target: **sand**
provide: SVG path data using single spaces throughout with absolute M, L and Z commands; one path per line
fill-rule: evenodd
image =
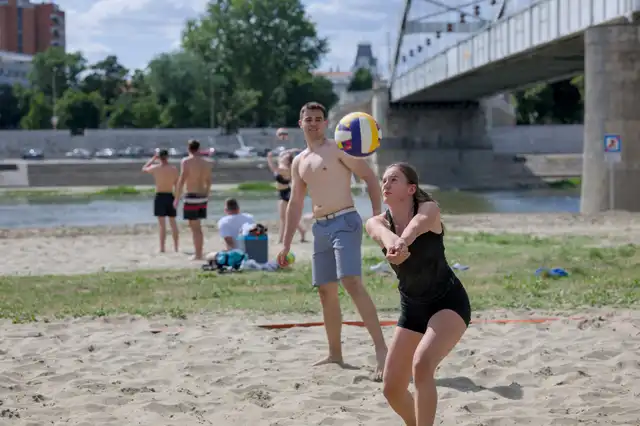
M 316 316 L 261 317 L 245 313 L 201 314 L 182 320 L 157 318 L 149 320 L 131 316 L 74 319 L 26 324 L 0 323 L 0 425 L 166 425 L 264 426 L 348 425 L 399 426 L 403 424 L 386 403 L 379 384 L 368 380 L 374 361 L 372 344 L 364 328 L 344 327 L 345 360 L 357 368 L 344 370 L 336 366 L 309 367 L 326 354 L 326 342 L 323 328 L 297 328 L 281 331 L 257 329 L 256 324 L 321 319 Z M 578 312 L 483 312 L 474 314 L 483 319 L 558 315 L 564 320 L 540 324 L 473 324 L 437 373 L 439 405 L 437 425 L 502 426 L 637 425 L 640 413 L 640 311 L 585 310 Z M 154 227 L 111 228 L 2 231 L 0 235 L 0 275 L 59 273 L 69 274 L 108 270 L 199 267 L 199 262 L 189 262 L 185 253 L 158 255 Z M 444 217 L 450 230 L 497 232 L 526 232 L 542 235 L 582 234 L 600 236 L 603 244 L 640 241 L 640 218 L 621 214 L 587 219 L 570 215 L 472 215 Z M 207 250 L 219 248 L 215 229 L 207 229 Z M 293 246 L 299 258 L 309 257 L 311 242 Z M 190 240 L 184 231 L 183 246 L 189 250 Z M 386 327 L 385 336 L 389 341 L 394 328 Z M 395 319 L 395 314 L 384 314 L 381 319 Z M 567 319 L 574 314 L 583 319 Z M 272 255 L 278 247 L 272 242 Z
M 158 254 L 157 227 L 149 225 L 127 226 L 82 228 L 75 227 L 42 229 L 0 229 L 0 275 L 57 274 L 73 274 L 106 271 L 123 271 L 135 269 L 188 268 L 199 268 L 202 262 L 188 262 L 188 257 L 194 252 L 189 230 L 181 225 L 181 253 L 172 253 L 171 238 L 167 239 L 167 253 Z M 640 243 L 640 215 L 619 213 L 594 217 L 585 217 L 569 214 L 492 214 L 443 216 L 448 230 L 453 231 L 526 233 L 543 236 L 577 235 L 594 236 L 600 238 L 599 245 L 630 243 Z M 204 229 L 205 239 L 205 252 L 213 252 L 223 248 L 216 228 L 210 225 Z M 300 243 L 296 233 L 292 250 L 300 260 L 311 259 L 312 242 Z M 281 247 L 277 243 L 277 227 L 273 223 L 268 223 L 271 234 L 270 243 L 270 257 L 274 258 Z
M 298 328 L 275 332 L 256 328 L 255 324 L 295 318 L 264 318 L 233 315 L 224 316 L 195 316 L 185 321 L 158 319 L 150 321 L 128 316 L 20 325 L 2 324 L 0 350 L 0 425 L 169 425 L 264 426 L 340 425 L 399 426 L 403 424 L 387 405 L 381 391 L 381 385 L 368 380 L 374 352 L 365 329 L 354 327 L 344 328 L 345 358 L 357 369 L 343 369 L 337 366 L 308 367 L 326 353 L 323 328 Z M 455 351 L 444 361 L 437 374 L 440 401 L 437 424 L 471 426 L 636 425 L 640 415 L 640 337 L 640 313 L 593 311 L 581 313 L 588 319 L 538 324 L 472 325 Z M 503 312 L 483 315 L 494 317 L 524 317 L 522 313 Z M 389 326 L 384 333 L 389 339 L 393 331 Z

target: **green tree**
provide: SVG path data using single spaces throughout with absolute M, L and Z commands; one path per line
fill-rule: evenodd
M 373 87 L 373 77 L 371 73 L 368 69 L 364 68 L 357 69 L 352 78 L 347 89 L 348 92 L 371 90 Z
M 581 92 L 579 88 L 572 84 L 571 80 L 563 80 L 549 84 L 539 84 L 524 91 L 515 93 L 514 96 L 516 103 L 516 112 L 518 124 L 574 124 L 583 122 L 584 107 Z
M 68 88 L 73 87 L 78 87 L 80 80 L 80 75 L 86 68 L 87 61 L 81 53 L 66 53 L 61 47 L 52 47 L 45 51 L 37 54 L 33 58 L 31 71 L 29 77 L 31 90 L 42 92 L 47 97 L 61 97 Z
M 89 67 L 90 73 L 86 75 L 81 83 L 82 90 L 86 93 L 99 92 L 106 105 L 112 105 L 119 96 L 125 89 L 128 70 L 118 62 L 118 58 L 114 55 L 110 55 Z
M 209 126 L 213 93 L 211 91 L 213 75 L 205 62 L 197 56 L 187 52 L 162 53 L 148 64 L 148 74 L 146 80 L 150 90 L 154 95 L 162 109 L 161 120 L 162 127 L 184 128 L 189 127 L 205 127 Z
M 71 89 L 66 91 L 62 98 L 60 98 L 56 104 L 56 108 L 59 119 L 58 127 L 69 129 L 74 132 L 88 128 L 98 129 L 102 122 L 103 115 L 104 101 L 98 92 L 88 93 L 75 89 Z
M 308 72 L 301 72 L 291 77 L 286 89 L 286 103 L 287 107 L 284 125 L 288 127 L 294 127 L 298 125 L 300 108 L 307 102 L 314 101 L 321 103 L 329 110 L 337 103 L 338 97 L 333 90 L 333 84 L 329 80 L 322 76 L 312 74 Z
M 12 86 L 8 85 L 0 85 L 0 129 L 10 129 L 19 128 L 21 118 L 23 113 L 20 108 L 20 100 L 16 95 Z
M 228 124 L 247 120 L 249 109 L 254 109 L 249 115 L 256 126 L 265 126 L 282 120 L 285 114 L 286 90 L 291 74 L 315 68 L 328 49 L 326 39 L 318 37 L 315 26 L 307 17 L 301 0 L 214 0 L 209 3 L 206 13 L 198 19 L 189 21 L 183 33 L 182 42 L 184 49 L 197 55 L 209 65 L 213 73 L 224 77 L 226 83 L 220 89 L 220 99 L 223 121 Z M 243 102 L 255 103 L 255 108 L 240 106 Z
M 52 128 L 51 120 L 53 109 L 49 99 L 48 100 L 43 92 L 32 92 L 27 95 L 28 97 L 29 105 L 27 114 L 23 116 L 20 123 L 21 128 L 29 130 L 46 129 Z

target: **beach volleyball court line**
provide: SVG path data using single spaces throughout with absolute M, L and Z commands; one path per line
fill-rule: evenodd
M 540 317 L 538 318 L 510 319 L 480 319 L 472 320 L 470 324 L 513 324 L 517 323 L 528 324 L 534 324 L 564 320 L 577 321 L 587 319 L 584 317 Z M 324 326 L 324 322 L 307 322 L 305 323 L 291 323 L 269 324 L 258 325 L 259 328 L 268 329 L 286 329 L 298 327 L 313 327 Z M 363 321 L 343 321 L 342 324 L 345 325 L 364 327 Z M 380 321 L 380 325 L 383 327 L 396 325 L 398 321 Z

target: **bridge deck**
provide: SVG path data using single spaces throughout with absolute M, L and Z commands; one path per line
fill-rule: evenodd
M 391 102 L 444 101 L 472 100 L 535 83 L 564 77 L 582 72 L 584 65 L 583 31 L 590 26 L 618 22 L 640 11 L 640 0 L 542 0 L 478 33 L 420 64 L 394 79 L 391 86 Z

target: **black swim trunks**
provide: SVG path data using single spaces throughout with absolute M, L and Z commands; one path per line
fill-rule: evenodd
M 173 204 L 174 202 L 174 194 L 170 193 L 159 192 L 155 194 L 154 203 L 154 216 L 159 217 L 176 217 L 177 212 Z
M 208 197 L 198 194 L 191 193 L 187 193 L 184 198 L 183 209 L 183 216 L 185 220 L 199 220 L 207 218 L 207 209 Z

